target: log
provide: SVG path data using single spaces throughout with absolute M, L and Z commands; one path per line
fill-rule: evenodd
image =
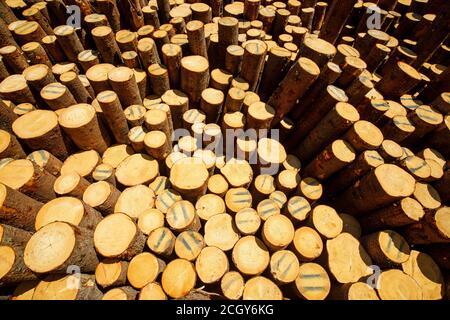
M 267 198 L 271 193 L 275 191 L 275 180 L 272 176 L 263 174 L 257 176 L 253 182 L 253 184 L 251 187 L 250 191 L 252 194 L 253 204 L 256 205 L 263 200 Z
M 274 120 L 274 124 L 278 123 L 281 119 L 285 115 L 291 110 L 294 105 L 296 100 L 301 98 L 314 81 L 316 80 L 320 72 L 319 67 L 312 60 L 305 58 L 300 58 L 289 71 L 285 78 L 269 99 L 268 104 L 274 107 L 278 111 Z M 298 81 L 300 81 L 300 86 L 298 82 Z
M 226 162 L 226 163 L 220 170 L 221 174 L 226 178 L 228 183 L 234 188 L 243 187 L 247 187 L 251 183 L 253 175 L 253 171 L 249 163 L 245 160 L 241 160 L 233 158 Z
M 0 84 L 0 97 L 3 99 L 9 100 L 17 104 L 24 103 L 28 103 L 35 104 L 36 102 L 29 87 L 28 86 L 25 78 L 21 75 L 17 74 L 13 74 L 4 79 Z
M 413 143 L 417 143 L 418 140 L 422 138 L 427 134 L 434 130 L 443 122 L 444 118 L 441 113 L 440 113 L 433 108 L 427 105 L 421 105 L 412 112 L 408 117 L 415 127 L 414 132 L 410 135 L 403 141 L 404 145 L 412 145 Z
M 164 270 L 165 266 L 165 262 L 148 252 L 144 252 L 137 255 L 129 262 L 127 270 L 127 278 L 130 284 L 136 289 L 140 289 L 144 288 L 148 284 L 154 282 L 159 275 Z
M 429 179 L 431 175 L 431 168 L 427 163 L 426 161 L 418 157 L 414 156 L 409 156 L 399 161 L 399 166 L 401 167 L 411 174 L 417 181 L 421 181 Z
M 188 94 L 189 98 L 193 104 L 197 104 L 200 100 L 201 94 L 202 91 L 207 88 L 209 81 L 209 64 L 207 59 L 201 56 L 193 55 L 194 56 L 183 57 L 181 60 L 181 89 Z
M 103 288 L 120 287 L 125 285 L 127 280 L 127 272 L 129 263 L 126 261 L 122 261 L 114 259 L 103 259 L 97 266 L 95 272 L 95 278 L 96 282 L 99 286 Z
M 209 193 L 215 194 L 222 198 L 223 198 L 228 190 L 229 185 L 227 181 L 223 175 L 219 174 L 214 174 L 216 175 L 212 175 L 208 180 L 208 182 L 207 189 Z
M 93 272 L 98 264 L 98 260 L 94 250 L 92 236 L 92 231 L 74 226 L 64 222 L 57 221 L 49 224 L 41 228 L 33 235 L 25 248 L 24 255 L 24 261 L 26 266 L 34 272 L 38 273 L 59 272 L 65 272 L 70 265 L 75 265 L 79 266 L 82 272 Z M 40 259 L 45 256 L 49 258 L 46 259 Z
M 67 58 L 64 53 L 55 35 L 47 35 L 41 39 L 42 44 L 46 50 L 53 62 L 62 62 L 67 60 Z
M 420 75 L 416 69 L 409 65 L 401 61 L 395 64 L 376 86 L 376 88 L 380 93 L 386 97 L 393 97 L 391 98 L 399 97 L 404 94 L 408 92 L 419 83 L 421 79 Z
M 126 143 L 129 141 L 128 136 L 129 128 L 120 102 L 117 94 L 114 91 L 108 90 L 102 92 L 97 95 L 97 100 L 99 104 L 102 109 L 104 117 L 115 139 L 119 143 Z
M 385 230 L 369 234 L 361 238 L 361 243 L 371 257 L 373 262 L 380 266 L 382 268 L 393 268 L 405 262 L 409 259 L 410 251 L 409 245 L 401 235 L 391 230 Z
M 183 198 L 195 200 L 206 192 L 207 183 L 207 179 L 209 175 L 205 165 L 201 159 L 195 158 L 184 158 L 176 162 L 170 170 L 170 181 L 175 190 L 176 190 L 182 194 Z
M 218 282 L 227 271 L 228 273 L 229 265 L 228 259 L 223 251 L 216 247 L 206 247 L 201 250 L 198 256 L 195 263 L 195 269 L 200 281 L 206 284 L 210 284 Z
M 77 55 L 84 50 L 83 46 L 81 42 L 76 33 L 74 28 L 70 26 L 65 25 L 63 26 L 59 26 L 54 29 L 54 32 L 62 49 L 67 57 L 71 62 L 77 62 Z
M 162 256 L 167 257 L 171 256 L 173 254 L 176 238 L 174 234 L 168 228 L 164 227 L 160 227 L 152 231 L 149 236 L 147 240 L 147 245 L 150 249 L 150 250 L 158 255 Z
M 327 272 L 323 267 L 316 263 L 305 263 L 300 266 L 298 275 L 295 281 L 294 286 L 294 290 L 297 295 L 300 299 L 309 300 L 324 300 L 328 295 L 330 291 L 331 285 L 330 277 Z
M 297 258 L 293 252 L 288 250 L 281 250 L 276 252 L 271 256 L 269 269 L 271 276 L 275 283 L 282 285 L 291 283 L 295 281 L 298 275 L 299 271 L 299 263 Z
M 125 108 L 131 105 L 136 105 L 134 104 L 142 105 L 142 98 L 141 100 L 139 89 L 136 82 L 136 78 L 132 69 L 125 67 L 118 67 L 113 69 L 108 72 L 108 78 L 112 88 L 118 95 L 119 99 L 121 103 Z
M 186 30 L 188 38 L 190 50 L 193 55 L 197 55 L 202 56 L 208 58 L 207 51 L 207 47 L 205 37 L 205 30 L 203 21 L 193 19 L 195 20 L 189 21 L 186 25 Z
M 251 208 L 247 208 L 240 210 L 236 213 L 235 217 L 235 221 L 236 227 L 242 235 L 254 235 L 259 230 L 261 223 L 261 219 L 259 216 L 257 211 Z
M 180 46 L 175 44 L 164 44 L 161 50 L 163 55 L 163 59 L 164 63 L 167 67 L 169 78 L 170 83 L 170 87 L 175 89 L 179 87 L 180 81 L 180 66 L 182 55 L 182 50 Z
M 207 194 L 201 197 L 197 201 L 195 205 L 196 213 L 201 219 L 206 221 L 214 215 L 226 212 L 225 211 L 225 203 L 222 198 L 215 194 Z
M 238 231 L 234 225 L 232 217 L 225 213 L 217 214 L 209 218 L 204 227 L 204 236 L 205 242 L 207 246 L 214 246 L 224 251 L 228 251 L 232 250 L 236 243 L 239 239 L 239 235 Z
M 114 213 L 115 206 L 121 193 L 113 186 L 105 181 L 99 181 L 88 186 L 83 194 L 83 201 L 90 206 L 95 209 L 106 215 Z
M 291 221 L 284 215 L 279 214 L 277 215 L 273 215 L 267 218 L 264 223 L 261 231 L 262 239 L 269 249 L 273 251 L 278 251 L 283 250 L 293 241 L 295 232 L 294 227 Z
M 305 112 L 303 116 L 298 119 L 298 124 L 297 129 L 293 134 L 292 139 L 296 140 L 305 137 L 309 131 L 313 129 L 326 114 L 339 102 L 347 102 L 348 98 L 344 91 L 337 87 L 332 85 L 328 85 L 325 89 L 321 91 L 321 97 L 320 101 L 316 100 L 314 107 L 316 112 Z
M 309 177 L 313 177 L 322 181 L 326 179 L 346 166 L 355 160 L 357 154 L 351 144 L 344 140 L 336 140 L 329 145 L 315 158 L 304 168 L 303 172 L 304 176 Z
M 4 46 L 11 45 L 18 46 L 11 32 L 8 28 L 8 23 L 10 23 L 14 21 L 16 21 L 16 19 L 13 20 L 9 22 L 7 21 L 5 16 L 2 13 L 2 20 L 0 23 L 0 33 L 1 35 L 0 46 Z
M 157 209 L 151 208 L 153 209 L 147 209 L 145 210 L 139 215 L 138 220 L 138 226 L 141 231 L 146 235 L 149 235 L 152 231 L 156 229 L 164 226 L 164 216 L 161 211 Z
M 187 260 L 181 259 L 175 259 L 168 264 L 163 272 L 161 280 L 162 287 L 167 294 L 169 296 L 173 298 L 180 298 L 185 296 L 194 288 L 197 278 L 196 272 L 193 264 Z
M 381 300 L 397 300 L 401 299 L 408 300 L 422 300 L 423 296 L 422 290 L 416 281 L 410 276 L 400 270 L 396 269 L 391 269 L 389 270 L 383 271 L 380 275 L 378 280 L 379 288 L 377 292 Z
M 90 103 L 93 98 L 88 91 L 84 86 L 81 80 L 78 76 L 78 74 L 72 71 L 64 73 L 60 76 L 61 83 L 67 87 L 75 100 L 75 103 Z
M 183 127 L 181 119 L 182 119 L 183 115 L 189 108 L 189 99 L 188 95 L 181 91 L 177 90 L 168 90 L 161 96 L 162 102 L 168 105 L 170 109 L 170 112 L 173 124 L 173 129 L 177 129 Z
M 88 230 L 93 231 L 102 218 L 101 214 L 90 206 L 75 198 L 66 196 L 54 199 L 44 204 L 37 214 L 35 222 L 35 229 L 38 230 L 47 225 L 56 221 L 65 222 Z
M 265 60 L 267 50 L 267 46 L 260 40 L 248 40 L 243 45 L 244 49 L 244 53 L 240 72 L 240 76 L 249 83 L 249 90 L 254 91 L 257 85 L 262 72 Z
M 323 248 L 323 242 L 318 232 L 311 228 L 306 226 L 304 227 L 298 228 L 295 232 L 292 244 L 290 245 L 292 250 L 300 261 L 304 262 L 311 261 L 317 258 L 321 255 Z
M 97 226 L 93 235 L 93 245 L 95 246 L 95 250 L 102 256 L 106 258 L 113 258 L 127 260 L 127 261 L 143 250 L 145 243 L 145 238 L 131 218 L 124 214 L 120 213 L 114 213 L 104 218 Z M 116 230 L 115 235 L 115 241 L 113 242 L 109 241 L 112 230 Z
M 406 139 L 410 135 L 414 132 L 415 128 L 412 122 L 405 116 L 395 116 L 388 121 L 381 129 L 382 132 L 385 139 L 389 139 L 394 141 L 400 143 Z
M 77 102 L 68 88 L 64 85 L 58 82 L 54 82 L 47 85 L 40 90 L 40 95 L 42 98 L 51 109 L 55 111 L 61 109 L 67 108 L 77 103 Z
M 416 182 L 413 195 L 415 199 L 419 201 L 426 211 L 434 210 L 440 207 L 442 203 L 440 196 L 436 189 L 429 184 L 421 182 Z
M 342 74 L 339 77 L 335 83 L 335 85 L 341 88 L 346 89 L 351 85 L 354 80 L 356 80 L 367 67 L 367 65 L 361 58 L 355 57 L 346 57 L 344 62 L 341 66 L 342 70 Z
M 176 232 L 191 231 L 198 231 L 201 226 L 200 221 L 195 209 L 194 205 L 187 201 L 183 200 L 175 203 L 169 208 L 166 214 L 166 219 L 168 224 L 170 228 Z
M 140 290 L 138 297 L 138 300 L 167 300 L 167 297 L 161 286 L 157 283 L 150 283 Z
M 192 262 L 197 259 L 202 250 L 206 245 L 203 237 L 200 233 L 193 231 L 184 231 L 177 236 L 174 249 L 177 256 L 178 257 Z
M 21 48 L 32 65 L 41 63 L 46 65 L 50 67 L 52 66 L 50 59 L 47 54 L 45 50 L 39 42 L 29 42 L 24 45 Z
M 142 211 L 144 211 L 153 207 L 155 203 L 155 194 L 153 190 L 145 186 L 139 184 L 134 187 L 126 188 L 118 198 L 114 208 L 114 212 L 120 212 L 124 213 L 133 218 L 138 218 Z M 167 208 L 166 209 L 164 212 L 166 212 Z M 159 208 L 159 206 L 156 207 Z
M 41 202 L 45 202 L 56 197 L 52 187 L 55 181 L 55 177 L 38 166 L 32 161 L 24 159 L 11 161 L 0 169 L 0 182 L 9 187 L 25 194 Z
M 14 112 L 10 107 L 6 105 L 4 101 L 0 99 L 0 116 L 1 114 L 0 123 L 0 128 L 4 130 L 12 133 L 13 132 L 12 127 L 13 122 L 17 119 L 17 115 Z
M 270 260 L 269 253 L 266 247 L 262 241 L 257 238 L 253 236 L 245 236 L 238 241 L 233 249 L 232 254 L 232 260 L 236 268 L 243 274 L 251 276 L 258 275 L 262 273 L 266 269 L 269 264 Z
M 113 288 L 106 292 L 102 298 L 102 300 L 135 300 L 138 293 L 139 292 L 129 286 L 121 286 L 123 287 Z
M 144 116 L 146 111 L 145 107 L 139 104 L 134 104 L 136 105 L 131 105 L 126 108 L 125 108 L 123 112 L 128 123 L 131 127 L 141 126 L 144 122 Z
M 399 160 L 403 157 L 403 150 L 401 146 L 397 143 L 395 141 L 389 140 L 384 140 L 381 145 L 377 152 L 379 152 L 381 157 L 387 162 L 395 162 Z
M 16 137 L 8 132 L 3 130 L 0 130 L 0 158 L 12 158 L 17 159 L 24 158 L 27 156 L 26 155 Z
M 264 66 L 264 70 L 261 76 L 261 80 L 258 87 L 258 92 L 263 99 L 269 98 L 272 92 L 276 89 L 277 85 L 282 79 L 282 77 L 288 67 L 289 62 L 291 57 L 291 53 L 286 49 L 277 46 L 270 49 L 267 54 L 267 62 Z
M 38 150 L 31 153 L 26 158 L 32 161 L 40 167 L 51 174 L 56 177 L 59 175 L 63 164 L 60 160 L 47 151 L 43 150 Z
M 370 257 L 357 239 L 356 239 L 351 235 L 346 233 L 342 233 L 335 238 L 327 241 L 326 246 L 326 256 L 325 254 L 326 265 L 330 273 L 338 282 L 343 284 L 355 282 L 365 276 L 372 274 L 372 269 L 368 267 L 373 264 Z M 349 263 L 351 263 L 352 267 L 351 269 L 345 267 Z M 348 250 L 341 250 L 344 246 Z
M 356 183 L 348 189 L 343 192 L 335 201 L 334 206 L 340 210 L 344 210 L 352 215 L 356 215 L 363 212 L 373 210 L 389 204 L 401 198 L 410 196 L 414 191 L 415 180 L 412 176 L 398 166 L 390 164 L 382 164 L 362 178 L 359 183 Z M 370 188 L 369 192 L 366 188 Z M 368 197 L 370 197 L 370 202 Z
M 239 73 L 241 69 L 244 52 L 244 50 L 241 46 L 237 45 L 228 45 L 230 46 L 226 47 L 226 51 L 224 59 L 224 68 L 229 72 L 234 75 L 240 74 Z
M 290 218 L 292 219 L 294 223 L 306 220 L 311 210 L 311 207 L 308 201 L 308 200 L 303 197 L 297 196 L 293 196 L 287 201 L 287 205 L 284 209 L 285 214 Z M 295 237 L 294 240 L 295 242 Z
M 58 118 L 58 122 L 64 131 L 79 148 L 83 150 L 95 150 L 100 153 L 102 153 L 107 149 L 110 144 L 110 138 L 100 125 L 95 110 L 90 104 L 75 104 L 62 110 Z
M 0 224 L 0 244 L 3 246 L 19 247 L 24 248 L 26 244 L 32 236 L 32 233 L 19 228 L 14 227 L 6 224 Z
M 353 125 L 342 138 L 349 142 L 356 152 L 361 152 L 365 150 L 371 150 L 379 148 L 383 141 L 383 134 L 379 128 L 368 121 L 362 120 L 355 122 Z
M 316 179 L 309 177 L 302 179 L 299 185 L 298 191 L 299 195 L 307 199 L 310 204 L 320 199 L 323 193 L 323 188 L 320 182 L 319 183 Z
M 90 184 L 87 180 L 81 177 L 78 173 L 74 172 L 62 174 L 57 177 L 53 185 L 53 189 L 56 195 L 61 196 L 65 195 L 74 197 L 80 199 L 82 199 L 83 194 L 86 189 Z
M 234 271 L 230 271 L 225 273 L 222 278 L 220 284 L 221 290 L 223 294 L 227 299 L 234 300 L 239 300 L 242 296 L 244 289 L 244 280 L 242 276 L 239 272 Z
M 23 248 L 19 246 L 0 245 L 0 256 L 4 262 L 0 270 L 0 283 L 3 286 L 14 284 L 23 281 L 28 281 L 37 279 L 36 275 L 31 272 L 25 265 L 23 259 Z
M 23 45 L 24 43 L 35 41 L 40 43 L 41 39 L 47 35 L 43 29 L 38 22 L 34 21 L 23 21 L 23 20 L 13 28 L 12 31 L 19 44 Z
M 137 37 L 135 33 L 128 30 L 119 30 L 115 35 L 115 39 L 122 53 L 128 51 L 137 51 L 137 41 L 138 43 Z
M 275 283 L 268 279 L 262 276 L 256 276 L 247 281 L 244 287 L 243 300 L 283 300 L 283 295 L 281 291 Z
M 39 280 L 32 280 L 30 281 L 24 281 L 19 283 L 16 287 L 13 293 L 9 298 L 11 300 L 32 300 L 35 289 L 39 282 Z

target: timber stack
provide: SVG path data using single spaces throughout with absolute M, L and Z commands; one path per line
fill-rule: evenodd
M 243 1 L 151 0 L 0 0 L 0 295 L 15 300 L 71 299 L 138 300 L 184 299 L 340 299 L 345 300 L 448 299 L 450 261 L 450 2 L 446 0 L 382 0 L 373 2 L 352 0 L 247 0 Z M 79 5 L 81 19 L 67 15 L 66 6 Z

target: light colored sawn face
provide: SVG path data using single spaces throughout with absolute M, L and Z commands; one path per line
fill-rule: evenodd
M 54 222 L 38 230 L 30 239 L 25 248 L 24 255 L 24 263 L 33 271 L 39 273 L 45 273 L 53 270 L 61 266 L 71 255 L 75 245 L 75 236 L 74 229 L 64 222 Z
M 127 249 L 134 238 L 137 231 L 137 227 L 129 217 L 123 214 L 115 213 L 104 218 L 97 226 L 94 233 L 94 243 L 97 251 L 102 255 L 106 257 L 113 257 L 122 253 Z

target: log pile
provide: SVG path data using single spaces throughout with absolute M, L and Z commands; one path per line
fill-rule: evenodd
M 0 1 L 0 287 L 11 299 L 132 300 L 194 299 L 199 293 L 208 299 L 254 300 L 267 299 L 345 300 L 448 299 L 450 265 L 450 2 L 437 0 L 381 1 L 332 0 L 316 1 L 255 0 L 235 1 L 110 0 L 82 1 L 81 28 L 72 26 L 64 8 L 74 1 Z

